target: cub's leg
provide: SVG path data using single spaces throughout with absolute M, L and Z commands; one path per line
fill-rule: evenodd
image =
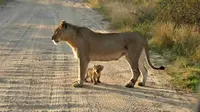
M 91 82 L 93 83 L 93 76 L 89 77 L 91 78 Z
M 99 73 L 97 77 L 97 83 L 101 83 L 100 78 L 101 74 Z
M 143 51 L 142 53 L 139 60 L 139 69 L 142 74 L 142 76 L 141 81 L 137 84 L 140 86 L 145 86 L 147 78 L 147 76 L 148 72 L 144 65 L 145 59 L 145 54 Z
M 98 84 L 97 83 L 96 76 L 96 74 L 93 74 L 92 78 L 93 80 L 94 85 Z
M 85 82 L 89 82 L 86 80 L 89 78 L 88 73 L 85 78 Z
M 75 87 L 82 87 L 84 83 L 85 76 L 88 66 L 89 61 L 88 61 L 84 58 L 82 59 L 81 57 L 79 60 L 79 65 L 80 69 L 78 70 L 80 70 L 78 79 L 80 80 L 74 82 L 73 85 Z

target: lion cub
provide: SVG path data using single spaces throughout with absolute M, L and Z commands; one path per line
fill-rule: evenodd
M 94 65 L 93 68 L 88 68 L 87 73 L 87 77 L 86 75 L 85 81 L 88 82 L 87 79 L 88 78 L 90 77 L 91 78 L 91 82 L 93 82 L 95 86 L 97 83 L 102 83 L 100 81 L 101 71 L 102 71 L 104 67 L 101 65 Z

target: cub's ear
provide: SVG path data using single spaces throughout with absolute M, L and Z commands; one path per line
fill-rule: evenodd
M 94 64 L 93 67 L 94 68 L 96 69 L 97 65 Z
M 103 68 L 105 67 L 101 65 L 101 70 L 105 69 Z
M 67 25 L 66 21 L 64 20 L 61 21 L 59 27 L 60 25 L 60 28 L 66 27 Z
M 60 23 L 61 25 L 66 23 L 65 19 L 64 21 L 63 19 Z

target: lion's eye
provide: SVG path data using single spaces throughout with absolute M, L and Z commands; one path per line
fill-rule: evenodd
M 56 31 L 55 34 L 56 36 L 58 33 L 58 31 Z

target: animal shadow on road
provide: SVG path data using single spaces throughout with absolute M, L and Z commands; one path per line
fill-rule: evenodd
M 127 95 L 131 97 L 136 97 L 148 100 L 155 101 L 162 103 L 168 104 L 171 105 L 178 106 L 184 108 L 193 109 L 193 106 L 190 105 L 197 105 L 195 104 L 188 105 L 188 103 L 182 98 L 186 98 L 190 96 L 178 94 L 179 97 L 177 97 L 177 94 L 176 91 L 161 89 L 163 88 L 149 87 L 143 87 L 127 88 L 121 85 L 115 85 L 102 83 L 97 86 L 89 85 L 85 86 L 86 89 L 91 89 L 99 91 L 107 91 L 109 93 L 114 93 L 124 96 L 122 95 L 127 96 Z

